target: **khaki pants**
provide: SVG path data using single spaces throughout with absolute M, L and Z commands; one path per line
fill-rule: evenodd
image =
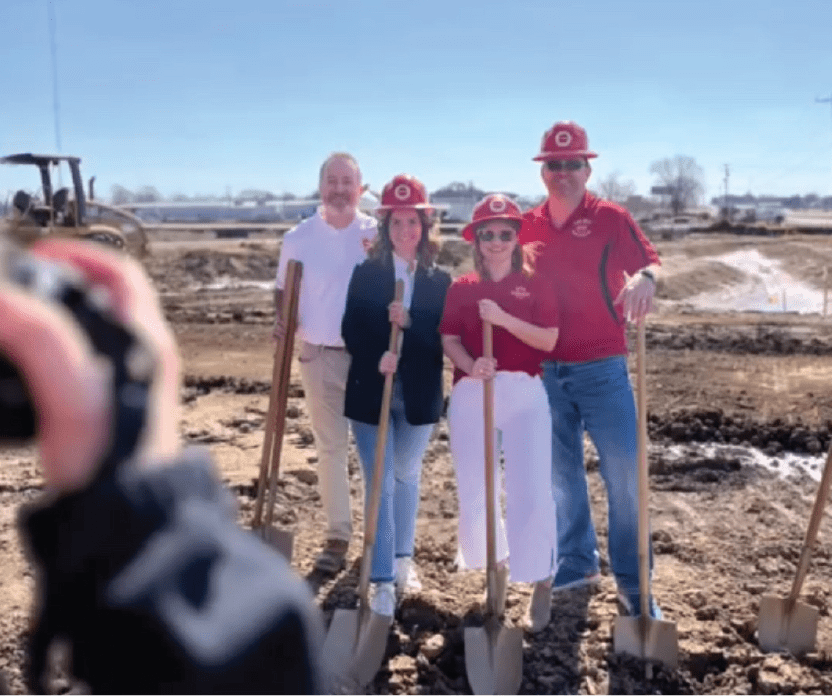
M 321 497 L 328 524 L 326 538 L 350 542 L 352 530 L 347 462 L 348 450 L 348 421 L 344 415 L 345 391 L 350 358 L 346 350 L 335 350 L 303 341 L 301 347 L 299 357 L 301 379 L 308 408 L 318 456 L 318 471 Z

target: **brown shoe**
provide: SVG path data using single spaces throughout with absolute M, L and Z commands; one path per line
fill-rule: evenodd
M 527 615 L 527 624 L 528 628 L 533 634 L 541 631 L 549 624 L 551 615 L 552 597 L 551 578 L 547 578 L 536 582 L 535 581 Z
M 328 574 L 336 574 L 346 566 L 346 557 L 349 545 L 347 541 L 339 539 L 328 539 L 323 549 L 314 562 L 314 567 L 317 571 Z

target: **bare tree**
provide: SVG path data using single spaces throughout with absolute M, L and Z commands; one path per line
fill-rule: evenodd
M 615 170 L 605 178 L 599 180 L 597 186 L 597 194 L 602 198 L 623 205 L 629 198 L 635 194 L 636 186 L 632 180 L 620 180 L 621 173 Z
M 261 206 L 269 202 L 277 199 L 277 196 L 269 191 L 257 189 L 245 189 L 237 194 L 235 197 L 235 202 L 251 201 L 255 201 L 257 205 Z
M 120 185 L 116 184 L 111 187 L 111 201 L 113 205 L 124 205 L 133 202 L 134 198 L 133 194 L 130 190 Z
M 674 215 L 678 214 L 701 201 L 704 194 L 704 174 L 702 169 L 691 156 L 677 155 L 671 158 L 666 158 L 653 162 L 650 167 L 650 173 L 657 177 L 658 185 L 666 190 L 670 200 L 670 206 Z
M 146 185 L 137 190 L 135 197 L 135 202 L 140 203 L 154 203 L 162 200 L 162 196 L 154 186 Z

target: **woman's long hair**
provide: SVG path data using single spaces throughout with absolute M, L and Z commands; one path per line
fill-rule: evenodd
M 512 253 L 511 262 L 511 268 L 512 272 L 520 272 L 527 277 L 531 277 L 534 272 L 534 263 L 536 256 L 535 252 L 537 245 L 530 245 L 522 246 L 517 242 Z M 474 268 L 481 277 L 490 280 L 490 275 L 485 265 L 478 235 L 475 230 L 474 236 L 473 251 L 473 256 Z M 514 225 L 516 230 L 519 231 L 519 225 Z
M 416 249 L 416 263 L 424 268 L 428 268 L 432 266 L 439 252 L 440 244 L 436 230 L 437 226 L 435 220 L 422 209 L 416 209 L 421 223 L 421 236 Z M 368 252 L 369 258 L 380 259 L 386 262 L 392 262 L 393 246 L 390 238 L 389 227 L 392 211 L 387 211 L 379 225 L 377 237 Z

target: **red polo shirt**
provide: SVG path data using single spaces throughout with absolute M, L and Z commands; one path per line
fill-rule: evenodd
M 572 362 L 588 361 L 626 354 L 625 322 L 622 315 L 622 307 L 613 304 L 625 282 L 624 272 L 631 275 L 648 265 L 659 263 L 658 255 L 628 211 L 621 206 L 602 200 L 587 192 L 582 202 L 560 228 L 552 222 L 546 202 L 526 212 L 519 236 L 521 244 L 539 242 L 535 274 L 546 280 L 559 308 L 559 337 L 555 349 L 545 359 Z
M 447 292 L 444 313 L 438 329 L 441 334 L 459 336 L 464 347 L 475 360 L 483 355 L 483 325 L 479 315 L 478 301 L 482 299 L 491 299 L 509 314 L 534 325 L 548 328 L 558 326 L 558 312 L 554 295 L 545 288 L 541 280 L 535 276 L 529 277 L 519 272 L 511 273 L 499 282 L 482 279 L 476 271 L 455 279 Z M 533 376 L 541 373 L 540 365 L 546 353 L 530 346 L 503 328 L 494 325 L 493 332 L 493 351 L 499 371 L 523 371 Z M 467 374 L 455 367 L 453 384 Z

